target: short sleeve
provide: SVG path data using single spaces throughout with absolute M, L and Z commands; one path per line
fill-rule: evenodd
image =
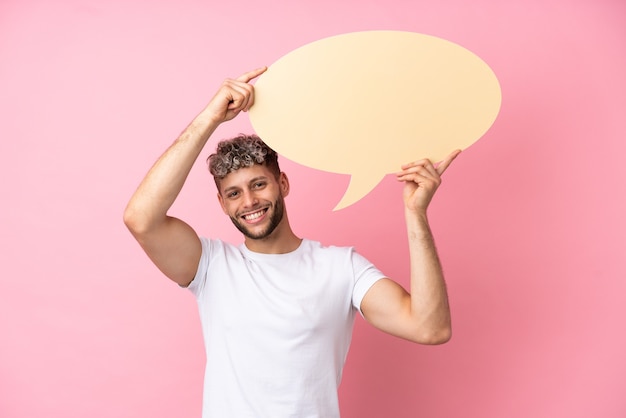
M 201 238 L 202 251 L 201 256 L 196 274 L 194 278 L 191 282 L 186 288 L 193 293 L 197 297 L 202 294 L 205 287 L 207 276 L 207 272 L 212 249 L 214 245 L 212 241 L 206 238 Z
M 352 251 L 351 255 L 355 281 L 354 284 L 352 298 L 352 305 L 363 315 L 361 308 L 361 304 L 362 300 L 374 283 L 381 279 L 385 278 L 386 276 L 364 257 L 353 250 Z

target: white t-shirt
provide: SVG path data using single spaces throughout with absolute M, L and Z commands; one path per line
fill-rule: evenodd
M 304 239 L 295 251 L 285 254 L 264 254 L 252 252 L 243 244 L 237 247 L 220 241 L 202 238 L 202 254 L 197 273 L 189 288 L 197 298 L 204 337 L 207 361 L 205 375 L 203 406 L 203 418 L 282 418 L 287 417 L 310 418 L 326 418 L 339 417 L 337 391 L 351 338 L 355 315 L 365 294 L 373 284 L 385 275 L 350 247 L 323 247 L 320 243 Z

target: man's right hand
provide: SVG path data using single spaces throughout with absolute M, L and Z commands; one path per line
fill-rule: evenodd
M 213 98 L 201 113 L 196 117 L 157 161 L 146 175 L 127 205 L 124 215 L 124 221 L 130 231 L 154 263 L 167 277 L 183 286 L 187 286 L 193 279 L 201 256 L 201 241 L 191 226 L 179 219 L 168 216 L 168 212 L 181 190 L 192 167 L 210 136 L 220 123 L 230 120 L 242 111 L 246 111 L 254 104 L 254 88 L 249 82 L 263 73 L 267 68 L 263 67 L 244 74 L 238 78 L 225 80 Z
M 254 102 L 254 88 L 249 82 L 267 71 L 267 67 L 262 67 L 246 73 L 235 79 L 226 79 L 205 109 L 205 114 L 218 124 L 233 119 L 242 111 L 247 112 Z

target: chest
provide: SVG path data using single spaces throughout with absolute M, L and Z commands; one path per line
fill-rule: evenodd
M 260 262 L 253 260 L 245 259 L 235 266 L 225 263 L 216 263 L 209 268 L 204 302 L 207 319 L 213 328 L 219 328 L 222 334 L 239 334 L 250 337 L 258 334 L 284 341 L 305 341 L 315 336 L 328 337 L 344 332 L 346 327 L 350 325 L 354 315 L 351 302 L 353 285 L 349 271 L 340 265 L 312 259 L 301 259 L 293 261 Z

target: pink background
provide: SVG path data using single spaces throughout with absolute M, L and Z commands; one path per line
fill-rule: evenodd
M 425 33 L 454 41 L 481 56 L 497 73 L 503 89 L 502 112 L 491 130 L 450 167 L 431 209 L 431 221 L 445 266 L 454 317 L 454 337 L 447 346 L 417 346 L 377 332 L 359 319 L 341 390 L 341 407 L 345 417 L 626 417 L 626 339 L 625 166 L 621 160 L 626 148 L 626 3 L 620 0 L 420 1 L 263 1 L 215 2 L 195 0 L 146 1 L 1 0 L 0 7 L 0 148 L 2 189 L 2 239 L 0 287 L 0 416 L 6 418 L 39 417 L 198 417 L 200 412 L 204 357 L 198 317 L 193 297 L 163 278 L 126 231 L 120 218 L 126 202 L 149 166 L 211 97 L 222 79 L 271 62 L 295 48 L 327 36 L 360 30 L 387 29 Z M 346 176 L 320 172 L 283 159 L 293 190 L 287 202 L 296 233 L 330 244 L 354 245 L 389 275 L 406 284 L 408 260 L 399 185 L 389 177 L 357 205 L 332 213 L 349 180 Z M 190 222 L 201 233 L 240 242 L 240 237 L 218 207 L 212 182 L 200 159 L 172 212 Z M 251 129 L 246 115 L 219 129 L 215 139 Z

